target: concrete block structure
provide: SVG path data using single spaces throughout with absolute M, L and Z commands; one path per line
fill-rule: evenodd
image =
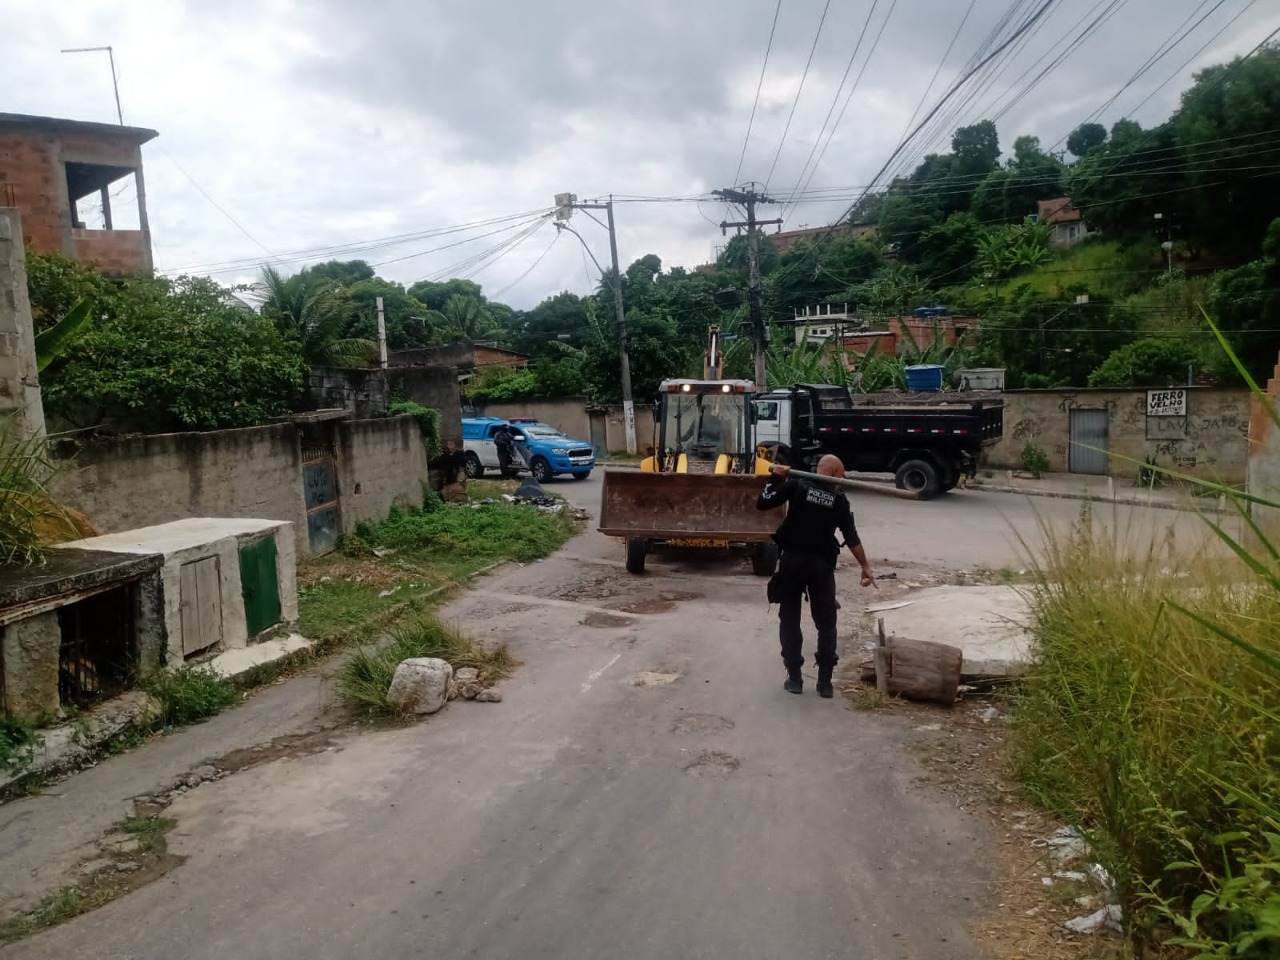
M 66 547 L 117 555 L 160 556 L 166 665 L 174 668 L 193 657 L 247 646 L 255 637 L 277 626 L 297 621 L 296 560 L 292 523 L 254 519 L 191 518 L 170 523 L 74 542 Z
M 32 317 L 28 298 L 25 265 L 25 258 L 20 215 L 13 209 L 0 207 L 0 416 L 11 415 L 16 418 L 12 440 L 34 436 L 44 433 L 44 420 L 37 366 Z
M 18 209 L 23 221 L 22 241 L 39 253 L 58 253 L 96 266 L 104 275 L 115 277 L 152 271 L 153 263 L 146 204 L 141 147 L 159 134 L 149 129 L 46 117 L 0 113 L 0 206 Z M 137 223 L 124 230 L 111 209 L 117 183 L 132 178 L 135 187 Z M 85 204 L 93 206 L 96 221 L 92 225 L 84 214 Z

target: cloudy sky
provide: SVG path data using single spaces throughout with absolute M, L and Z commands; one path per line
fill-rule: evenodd
M 754 179 L 787 205 L 765 208 L 791 228 L 828 223 L 843 211 L 884 164 L 913 121 L 925 115 L 971 63 L 1016 30 L 1045 0 L 605 0 L 134 0 L 0 0 L 0 111 L 115 122 L 115 106 L 106 54 L 60 54 L 61 48 L 113 45 L 125 122 L 160 131 L 144 149 L 149 211 L 157 264 L 164 272 L 206 272 L 227 283 L 252 279 L 260 262 L 277 262 L 286 270 L 329 256 L 366 258 L 384 276 L 404 282 L 469 275 L 495 297 L 524 308 L 563 289 L 586 293 L 598 275 L 577 239 L 529 219 L 550 209 L 556 192 L 645 199 L 616 206 L 622 264 L 653 251 L 669 266 L 705 263 L 722 240 L 716 224 L 733 213 L 722 204 L 684 199 Z M 1166 118 L 1196 69 L 1247 51 L 1280 25 L 1280 8 L 1265 0 L 1057 0 L 1042 18 L 938 112 L 947 129 L 924 133 L 902 153 L 907 160 L 945 145 L 953 126 L 994 117 L 1006 150 L 1018 134 L 1035 134 L 1050 148 L 1122 90 L 1097 118 L 1107 125 L 1125 115 L 1150 124 Z M 601 262 L 608 262 L 607 235 L 579 213 L 573 223 Z M 126 183 L 115 203 L 127 208 L 134 191 Z M 1163 52 L 1152 67 L 1125 87 L 1150 57 Z

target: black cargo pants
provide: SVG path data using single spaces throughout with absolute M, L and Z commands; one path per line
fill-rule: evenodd
M 804 593 L 808 594 L 810 611 L 817 633 L 817 648 L 815 658 L 816 665 L 833 667 L 838 663 L 837 644 L 837 602 L 835 592 L 835 566 L 827 556 L 789 549 L 783 551 L 778 572 L 780 591 L 779 605 L 781 654 L 787 668 L 803 666 L 801 617 Z

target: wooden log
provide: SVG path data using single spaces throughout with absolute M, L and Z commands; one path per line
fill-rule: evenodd
M 888 646 L 878 646 L 873 653 L 877 692 L 883 696 L 889 696 L 891 692 L 891 656 Z
M 954 704 L 960 683 L 963 654 L 959 648 L 936 642 L 893 637 L 888 640 L 887 649 L 890 659 L 887 681 L 888 692 L 892 695 L 899 695 L 912 700 L 936 702 L 948 705 Z M 880 684 L 879 670 L 876 684 Z
M 920 500 L 918 493 L 885 484 L 846 478 L 830 477 L 792 468 L 789 473 L 790 476 L 841 486 L 846 488 L 864 491 L 906 500 Z

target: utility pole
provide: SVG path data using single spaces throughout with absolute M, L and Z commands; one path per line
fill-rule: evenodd
M 755 347 L 755 381 L 758 388 L 767 389 L 765 364 L 768 333 L 763 314 L 759 262 L 759 226 L 783 223 L 781 219 L 762 221 L 756 220 L 756 205 L 760 203 L 773 204 L 778 202 L 758 193 L 752 185 L 748 190 L 725 189 L 713 191 L 714 195 L 731 202 L 745 206 L 747 214 L 746 222 L 724 222 L 720 224 L 723 234 L 729 228 L 747 228 L 749 268 L 749 320 Z
M 637 449 L 634 402 L 633 398 L 629 360 L 627 335 L 612 197 L 605 203 L 579 203 L 575 194 L 557 194 L 556 199 L 556 221 L 566 221 L 571 217 L 573 209 L 606 211 L 612 263 L 615 309 L 618 331 L 625 432 L 628 453 L 635 456 Z
M 386 371 L 388 364 L 387 340 L 386 335 L 384 301 L 383 297 L 379 296 L 376 299 L 378 346 L 379 344 L 380 369 Z

